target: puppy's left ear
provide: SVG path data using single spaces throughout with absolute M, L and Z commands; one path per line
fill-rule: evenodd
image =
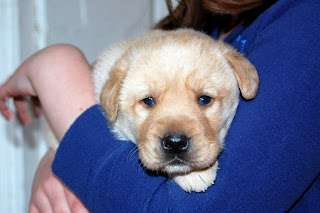
M 116 66 L 110 71 L 110 76 L 108 80 L 105 83 L 101 91 L 100 97 L 100 101 L 105 110 L 106 110 L 108 118 L 110 123 L 113 124 L 116 119 L 118 114 L 119 100 L 119 96 L 122 83 L 123 80 L 126 74 L 126 69 L 122 69 Z
M 259 79 L 257 71 L 255 67 L 241 54 L 233 50 L 229 51 L 228 51 L 225 55 L 236 76 L 241 93 L 244 98 L 248 100 L 252 99 L 255 97 L 258 90 L 259 83 Z

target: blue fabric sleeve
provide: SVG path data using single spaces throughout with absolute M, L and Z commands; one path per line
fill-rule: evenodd
M 261 82 L 257 97 L 249 102 L 242 99 L 226 140 L 226 146 L 219 159 L 219 169 L 215 184 L 204 193 L 185 193 L 170 179 L 145 171 L 140 164 L 135 146 L 129 142 L 116 140 L 108 129 L 107 121 L 100 109 L 99 105 L 93 106 L 80 116 L 65 135 L 58 150 L 52 168 L 54 173 L 73 191 L 77 194 L 91 212 L 244 212 L 281 212 L 289 210 L 296 211 L 308 208 L 314 210 L 320 210 L 320 138 L 319 134 L 320 114 L 320 89 L 319 84 L 320 56 L 320 30 L 319 21 L 320 2 L 316 0 L 293 1 L 289 0 L 280 0 L 249 26 L 240 28 L 225 40 L 245 54 L 258 70 Z

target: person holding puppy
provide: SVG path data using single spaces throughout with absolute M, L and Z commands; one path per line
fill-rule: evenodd
M 181 2 L 157 27 L 168 30 L 186 27 L 204 31 L 216 39 L 222 39 L 247 57 L 257 69 L 260 77 L 260 87 L 256 98 L 251 103 L 241 99 L 239 107 L 226 139 L 226 146 L 219 159 L 219 170 L 214 185 L 203 193 L 185 193 L 172 180 L 162 176 L 153 176 L 143 171 L 136 152 L 131 153 L 134 148 L 134 144 L 117 141 L 108 130 L 106 120 L 94 98 L 90 67 L 81 52 L 76 48 L 66 45 L 58 45 L 44 49 L 27 60 L 0 88 L 0 110 L 6 118 L 10 119 L 14 116 L 5 104 L 6 98 L 14 97 L 20 120 L 24 123 L 30 122 L 30 115 L 21 96 L 29 95 L 39 99 L 58 139 L 63 139 L 57 154 L 50 149 L 40 164 L 34 183 L 30 212 L 59 211 L 74 212 L 106 212 L 111 211 L 132 212 L 181 212 L 185 211 L 206 212 L 216 211 L 223 212 L 248 211 L 252 212 L 289 211 L 320 211 L 320 182 L 319 107 L 319 59 L 320 45 L 318 41 L 320 30 L 318 21 L 320 5 L 319 1 L 313 0 L 248 1 L 189 1 Z M 54 157 L 53 170 L 58 179 L 52 173 L 50 167 Z M 166 1 L 170 8 L 170 1 Z

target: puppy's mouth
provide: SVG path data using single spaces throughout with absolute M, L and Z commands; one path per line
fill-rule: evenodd
M 169 160 L 163 164 L 165 165 L 163 166 L 162 166 L 161 170 L 169 174 L 186 173 L 190 172 L 192 169 L 192 168 L 189 164 L 189 162 L 185 160 L 178 156 L 175 156 Z
M 177 156 L 169 162 L 168 161 L 167 165 L 177 166 L 182 165 L 186 165 L 186 162 L 178 157 Z

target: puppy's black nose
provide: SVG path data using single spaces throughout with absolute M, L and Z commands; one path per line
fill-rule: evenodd
M 189 138 L 188 138 L 183 134 L 173 133 L 172 133 L 165 135 L 161 140 L 163 149 L 168 152 L 176 154 L 178 154 L 187 150 L 189 145 Z

